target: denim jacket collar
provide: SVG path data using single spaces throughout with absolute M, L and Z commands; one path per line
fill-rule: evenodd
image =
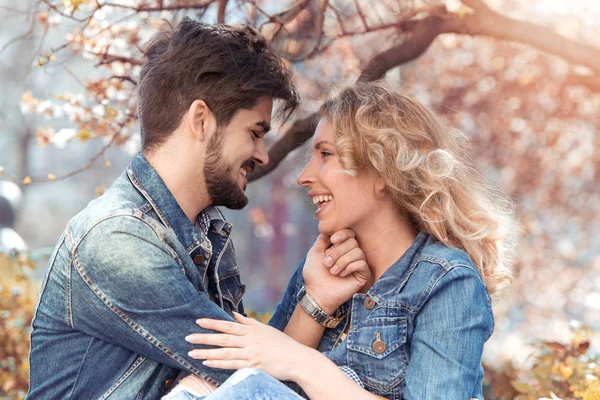
M 140 152 L 135 156 L 127 170 L 127 173 L 132 183 L 148 201 L 160 219 L 168 228 L 174 232 L 189 253 L 199 246 L 210 248 L 208 244 L 208 239 L 196 229 L 179 205 L 173 195 L 157 172 Z M 218 221 L 212 221 L 213 224 L 220 232 L 226 224 L 223 216 L 216 207 L 211 207 L 210 214 L 211 220 L 218 219 L 218 215 L 224 223 L 215 223 Z
M 385 295 L 401 290 L 407 278 L 407 274 L 417 261 L 420 253 L 430 239 L 430 235 L 426 232 L 419 232 L 414 241 L 402 256 L 382 275 L 368 291 L 368 295 L 372 297 L 378 303 L 388 296 Z M 399 276 L 402 282 L 399 286 Z

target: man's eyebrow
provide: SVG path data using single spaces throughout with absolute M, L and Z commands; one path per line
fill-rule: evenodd
M 265 134 L 269 132 L 271 129 L 271 127 L 269 123 L 263 120 L 264 121 L 256 122 L 255 124 L 256 126 L 260 126 Z
M 316 143 L 314 147 L 315 149 L 319 150 L 320 146 L 323 144 L 330 144 L 328 145 L 334 146 L 334 144 L 328 141 L 324 140 Z

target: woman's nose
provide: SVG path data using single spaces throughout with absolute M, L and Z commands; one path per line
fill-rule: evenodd
M 314 183 L 314 175 L 311 170 L 311 166 L 312 162 L 309 162 L 300 173 L 297 179 L 297 183 L 301 186 L 307 187 Z

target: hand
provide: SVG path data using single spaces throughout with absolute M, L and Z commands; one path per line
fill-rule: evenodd
M 348 228 L 334 233 L 331 237 L 321 234 L 311 249 L 309 250 L 303 270 L 303 276 L 306 286 L 307 293 L 314 299 L 325 312 L 331 314 L 341 305 L 362 289 L 371 276 L 370 270 L 365 260 L 365 256 L 356 241 L 354 232 Z
M 235 320 L 239 323 L 210 319 L 199 319 L 197 322 L 200 327 L 223 333 L 192 334 L 186 337 L 186 341 L 193 344 L 211 345 L 221 347 L 216 349 L 194 349 L 188 355 L 195 359 L 204 359 L 203 364 L 212 368 L 235 370 L 248 367 L 259 369 L 279 380 L 293 380 L 293 370 L 297 363 L 300 355 L 311 350 L 278 330 L 253 319 L 234 312 Z

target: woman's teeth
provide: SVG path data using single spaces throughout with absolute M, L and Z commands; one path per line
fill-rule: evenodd
M 331 201 L 333 198 L 333 196 L 329 195 L 327 196 L 317 196 L 313 197 L 313 203 L 316 204 L 321 203 L 327 201 Z
M 242 168 L 240 173 L 245 177 L 246 176 L 248 171 L 246 169 Z

